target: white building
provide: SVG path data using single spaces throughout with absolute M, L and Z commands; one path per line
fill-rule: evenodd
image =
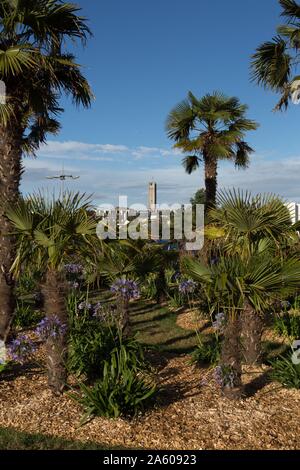
M 300 204 L 293 202 L 288 202 L 290 203 L 285 203 L 285 205 L 289 210 L 293 224 L 299 221 L 300 219 Z

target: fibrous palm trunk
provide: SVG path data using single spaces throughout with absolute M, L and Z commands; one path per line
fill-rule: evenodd
M 120 321 L 119 319 L 120 324 L 120 328 L 123 335 L 129 337 L 131 334 L 130 316 L 129 309 L 129 303 L 128 299 L 120 298 L 119 302 L 120 316 Z
M 242 340 L 243 356 L 244 362 L 248 365 L 260 364 L 262 357 L 262 341 L 261 341 L 263 330 L 263 319 L 261 315 L 257 313 L 248 301 L 245 301 L 244 305 L 244 309 L 242 315 Z
M 48 269 L 43 287 L 45 313 L 50 322 L 52 317 L 57 316 L 62 327 L 58 335 L 54 336 L 49 335 L 46 340 L 46 360 L 48 376 L 48 384 L 52 391 L 56 394 L 62 393 L 66 385 L 67 379 L 67 354 L 68 350 L 67 337 L 67 328 L 68 320 L 65 299 L 66 292 L 65 281 L 61 274 L 57 271 L 53 269 Z
M 12 227 L 5 215 L 7 205 L 13 206 L 19 196 L 19 187 L 21 176 L 21 137 L 22 133 L 16 124 L 15 123 L 6 126 L 0 125 L 0 147 L 1 151 L 0 166 L 0 340 L 6 341 L 9 331 L 14 312 L 15 305 L 13 292 L 14 282 L 10 271 L 14 258 L 15 253 L 14 240 L 11 235 L 12 231 Z
M 211 157 L 205 153 L 204 153 L 203 157 L 204 161 L 205 179 L 205 215 L 207 215 L 210 209 L 215 207 L 216 203 L 217 183 L 217 160 L 215 157 Z
M 222 367 L 224 380 L 223 391 L 228 398 L 235 399 L 241 398 L 243 391 L 243 387 L 241 377 L 242 372 L 241 367 L 241 346 L 240 342 L 241 326 L 239 317 L 235 316 L 229 318 L 224 329 L 224 337 L 222 346 L 220 366 Z M 233 377 L 229 377 L 231 373 Z

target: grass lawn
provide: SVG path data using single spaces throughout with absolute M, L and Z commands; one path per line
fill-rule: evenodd
M 29 434 L 9 429 L 0 428 L 0 450 L 111 450 L 104 446 L 93 443 L 83 443 L 76 441 L 68 441 L 63 439 L 37 434 Z
M 146 345 L 155 346 L 159 351 L 180 354 L 190 353 L 194 348 L 197 342 L 195 331 L 184 330 L 176 324 L 177 314 L 172 311 L 166 306 L 162 307 L 153 303 L 140 301 L 140 302 L 132 305 L 131 310 L 131 323 L 133 328 L 133 332 L 137 334 L 137 338 L 142 344 Z

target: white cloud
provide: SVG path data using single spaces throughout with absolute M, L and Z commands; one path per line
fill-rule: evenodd
M 126 156 L 135 160 L 147 157 L 167 157 L 181 154 L 180 150 L 174 149 L 167 149 L 155 147 L 140 146 L 135 148 L 130 148 L 125 145 L 103 144 L 92 144 L 75 141 L 67 141 L 63 142 L 53 141 L 48 141 L 47 144 L 42 145 L 38 153 L 41 157 L 48 158 L 81 160 L 100 161 L 111 161 L 112 158 L 118 156 Z
M 187 175 L 181 165 L 180 152 L 176 150 L 142 146 L 134 148 L 129 148 L 124 145 L 100 144 L 87 144 L 73 141 L 65 142 L 50 142 L 40 150 L 40 156 L 37 160 L 28 159 L 24 161 L 26 170 L 23 179 L 23 191 L 31 191 L 33 185 L 45 186 L 45 176 L 52 176 L 59 173 L 61 166 L 58 162 L 59 159 L 65 163 L 65 171 L 81 178 L 68 184 L 70 188 L 90 193 L 95 193 L 95 200 L 104 198 L 114 204 L 119 194 L 127 194 L 132 203 L 145 203 L 147 196 L 147 184 L 153 178 L 157 181 L 159 198 L 161 203 L 187 202 L 196 190 L 204 185 L 203 171 L 202 167 L 192 175 Z M 271 154 L 263 156 L 255 154 L 252 158 L 250 168 L 246 170 L 236 170 L 232 163 L 221 163 L 218 172 L 218 180 L 219 188 L 226 188 L 233 187 L 249 190 L 254 193 L 261 192 L 273 192 L 287 199 L 300 202 L 300 156 L 290 157 L 275 160 Z M 163 158 L 170 156 L 179 158 Z M 89 161 L 96 163 L 88 165 Z M 136 162 L 141 158 L 141 163 Z
M 127 147 L 123 145 L 101 144 L 91 144 L 75 141 L 67 141 L 63 142 L 53 141 L 48 141 L 48 143 L 41 146 L 39 153 L 44 156 L 48 155 L 59 154 L 66 154 L 70 153 L 74 154 L 83 153 L 99 153 L 112 154 L 129 151 Z

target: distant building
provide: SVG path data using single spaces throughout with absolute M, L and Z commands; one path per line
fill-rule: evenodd
M 151 182 L 149 183 L 148 192 L 148 208 L 151 212 L 155 212 L 156 211 L 157 201 L 157 185 L 155 182 Z
M 291 203 L 286 203 L 285 205 L 288 209 L 289 210 L 292 221 L 292 223 L 295 223 L 299 221 L 300 219 L 300 204 L 293 202 L 289 202 Z

